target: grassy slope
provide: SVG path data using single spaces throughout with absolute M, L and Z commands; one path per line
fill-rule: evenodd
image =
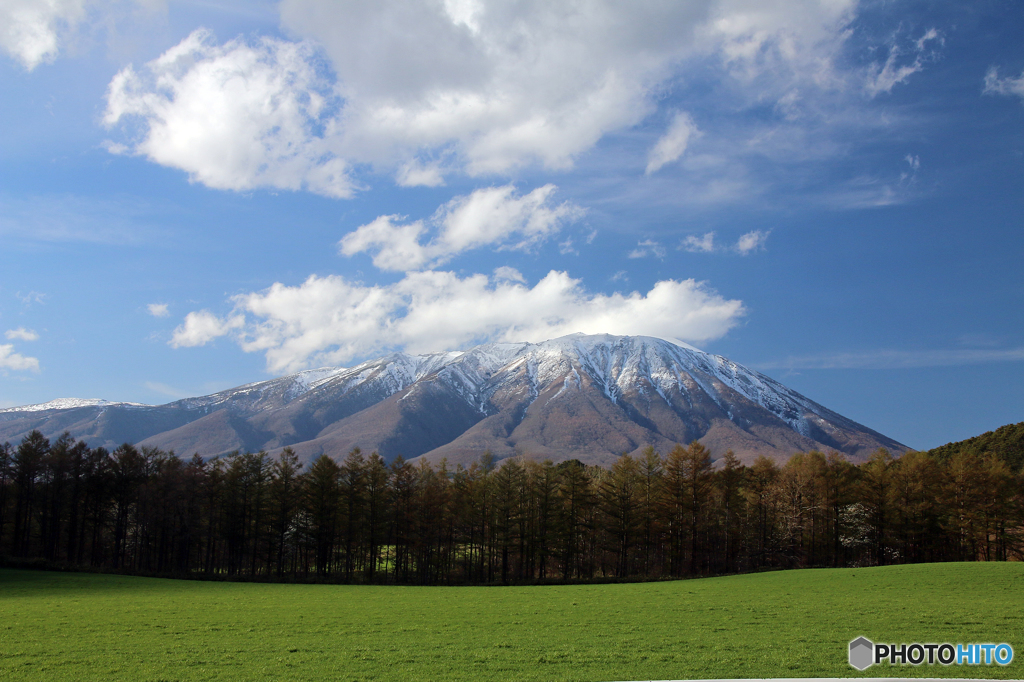
M 399 680 L 615 680 L 797 676 L 873 676 L 1024 677 L 1024 564 L 987 563 L 793 571 L 663 583 L 576 586 L 423 588 L 409 587 L 276 585 L 177 581 L 127 577 L 0 570 L 0 680 L 243 680 Z M 846 643 L 860 634 L 878 642 L 1009 642 L 1018 654 L 1011 666 L 925 666 L 871 667 L 861 675 L 846 664 Z

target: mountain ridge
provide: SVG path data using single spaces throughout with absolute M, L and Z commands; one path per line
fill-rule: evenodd
M 341 457 L 352 447 L 379 451 L 389 460 L 399 456 L 466 464 L 490 449 L 499 459 L 517 454 L 607 464 L 623 452 L 638 452 L 648 444 L 664 450 L 679 442 L 702 441 L 717 458 L 730 448 L 748 462 L 761 454 L 781 460 L 798 450 L 835 449 L 858 461 L 880 447 L 903 453 L 907 447 L 816 403 L 776 381 L 718 355 L 652 337 L 575 334 L 539 343 L 489 343 L 465 350 L 420 354 L 394 353 L 347 368 L 318 368 L 156 406 L 93 400 L 62 399 L 38 405 L 0 410 L 0 440 L 16 439 L 36 427 L 51 437 L 67 430 L 77 438 L 110 448 L 126 441 L 212 457 L 238 449 L 275 451 L 290 445 L 306 460 L 322 454 Z

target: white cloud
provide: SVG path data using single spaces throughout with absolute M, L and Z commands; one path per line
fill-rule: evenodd
M 264 352 L 270 372 L 294 371 L 312 363 L 341 364 L 391 349 L 421 352 L 458 348 L 484 341 L 539 341 L 575 332 L 649 335 L 698 343 L 720 337 L 733 327 L 745 312 L 740 301 L 725 299 L 701 282 L 660 280 L 647 294 L 591 294 L 565 272 L 552 271 L 531 288 L 508 277 L 477 275 L 461 278 L 453 272 L 428 271 L 411 273 L 392 285 L 367 287 L 336 276 L 312 276 L 298 287 L 276 283 L 266 290 L 234 297 L 235 310 L 223 320 L 205 311 L 190 314 L 171 342 L 173 346 L 198 345 L 236 329 L 235 338 L 246 352 Z M 188 329 L 188 343 L 178 342 L 179 331 L 185 337 Z
M 124 50 L 125 45 L 143 32 L 153 18 L 161 16 L 166 8 L 166 0 L 47 0 L 3 0 L 0 4 L 0 48 L 22 64 L 30 72 L 42 63 L 51 63 L 63 53 L 70 52 L 104 34 L 109 52 L 116 53 Z
M 150 315 L 159 318 L 168 317 L 170 313 L 168 304 L 164 303 L 153 303 L 147 305 L 147 309 Z
M 648 175 L 677 160 L 684 154 L 691 138 L 700 134 L 690 115 L 684 112 L 677 112 L 674 117 L 667 131 L 656 143 L 648 153 L 648 163 L 645 171 Z
M 225 319 L 219 318 L 207 310 L 188 313 L 183 324 L 174 330 L 170 345 L 175 348 L 201 346 L 218 337 L 225 336 L 233 330 L 238 329 L 244 325 L 244 318 L 238 314 Z
M 926 61 L 934 58 L 934 54 L 928 51 L 928 43 L 937 42 L 941 45 L 944 41 L 943 37 L 935 28 L 927 30 L 918 40 L 914 41 L 914 61 L 901 60 L 905 53 L 895 44 L 891 45 L 888 56 L 884 64 L 873 63 L 869 69 L 865 86 L 865 90 L 869 96 L 873 97 L 883 92 L 889 93 L 895 85 L 904 83 L 914 74 L 922 70 Z
M 59 53 L 63 36 L 85 17 L 85 2 L 81 0 L 4 0 L 0 5 L 0 48 L 22 63 L 29 72 L 41 63 L 53 61 Z
M 709 253 L 715 251 L 714 232 L 707 232 L 701 238 L 691 234 L 685 238 L 680 246 L 681 249 L 691 252 L 700 252 Z
M 664 247 L 655 240 L 647 239 L 638 242 L 637 248 L 633 250 L 628 254 L 628 258 L 635 259 L 650 256 L 658 258 L 664 258 L 666 251 Z
M 998 75 L 998 67 L 991 66 L 986 74 L 984 81 L 984 94 L 990 94 L 1013 95 L 1020 97 L 1024 100 L 1024 71 L 1019 78 L 1008 77 L 1000 79 Z
M 526 283 L 525 278 L 520 271 L 510 266 L 500 266 L 494 270 L 494 276 L 493 278 L 495 282 L 508 281 L 513 282 Z
M 742 255 L 747 255 L 758 250 L 763 250 L 770 232 L 766 231 L 755 230 L 744 234 L 739 238 L 734 249 Z
M 445 185 L 442 169 L 439 164 L 422 164 L 415 160 L 407 163 L 400 168 L 396 176 L 396 182 L 399 186 L 408 187 L 424 186 L 429 187 L 437 187 Z
M 743 255 L 747 255 L 757 250 L 763 249 L 770 231 L 755 230 L 741 235 L 733 247 L 720 246 L 715 243 L 715 232 L 709 232 L 700 237 L 693 235 L 687 236 L 680 245 L 680 249 L 695 253 L 710 253 L 732 251 Z
M 157 163 L 186 171 L 192 179 L 213 188 L 243 190 L 264 187 L 292 190 L 304 189 L 331 197 L 351 197 L 354 187 L 348 176 L 348 164 L 331 149 L 332 132 L 338 121 L 333 115 L 338 103 L 324 77 L 317 71 L 313 46 L 265 37 L 250 44 L 239 38 L 218 46 L 209 30 L 200 29 L 137 72 L 130 65 L 118 73 L 109 84 L 104 122 L 109 127 L 120 123 L 139 124 L 138 136 L 127 146 L 111 143 L 109 151 L 142 155 Z
M 38 340 L 39 336 L 35 331 L 27 329 L 23 327 L 20 327 L 16 329 L 6 331 L 5 335 L 8 340 L 12 340 L 33 341 Z
M 33 357 L 24 356 L 15 352 L 13 344 L 0 344 L 0 370 L 24 371 L 29 370 L 39 372 L 39 360 Z
M 679 75 L 710 68 L 750 90 L 749 101 L 793 101 L 798 87 L 832 87 L 841 80 L 832 65 L 854 13 L 855 0 L 762 0 L 698 0 L 682 2 L 595 0 L 586 4 L 531 1 L 510 3 L 493 0 L 381 0 L 374 2 L 311 0 L 284 0 L 279 7 L 284 30 L 301 41 L 235 39 L 218 46 L 208 31 L 197 32 L 139 71 L 124 69 L 110 84 L 106 122 L 138 122 L 139 138 L 109 143 L 109 150 L 142 154 L 157 163 L 185 170 L 193 180 L 221 189 L 302 188 L 330 196 L 348 196 L 357 188 L 347 175 L 362 163 L 393 175 L 401 186 L 441 186 L 447 173 L 495 174 L 534 164 L 564 170 L 608 133 L 634 127 L 657 109 L 658 98 Z M 681 157 L 695 129 L 686 114 L 679 114 L 649 158 L 649 173 Z M 323 56 L 334 73 L 327 76 Z
M 502 248 L 526 249 L 560 230 L 563 225 L 577 220 L 583 216 L 584 210 L 568 201 L 554 206 L 550 200 L 557 187 L 549 184 L 519 196 L 512 185 L 479 189 L 469 195 L 456 197 L 438 209 L 428 222 L 418 220 L 411 223 L 401 223 L 403 217 L 395 215 L 382 216 L 346 235 L 339 241 L 339 251 L 348 257 L 362 252 L 374 252 L 373 265 L 384 270 L 407 271 L 437 265 L 464 251 L 489 245 L 496 245 Z M 422 239 L 428 231 L 436 231 L 436 236 L 425 244 Z

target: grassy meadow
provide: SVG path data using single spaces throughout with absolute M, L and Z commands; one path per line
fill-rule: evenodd
M 413 587 L 262 584 L 183 581 L 106 575 L 0 570 L 0 680 L 630 680 L 753 677 L 1024 677 L 1024 563 L 959 563 L 851 569 L 811 569 L 659 583 L 509 587 Z M 1017 652 L 1010 666 L 873 666 L 861 674 L 846 664 L 846 643 L 861 634 L 877 642 L 1009 642 Z

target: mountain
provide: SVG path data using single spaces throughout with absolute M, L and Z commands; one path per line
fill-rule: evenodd
M 768 377 L 716 355 L 656 338 L 576 334 L 540 343 L 500 343 L 480 345 L 469 350 L 418 355 L 396 353 L 349 368 L 316 369 L 158 406 L 74 399 L 0 410 L 0 441 L 15 442 L 35 428 L 52 438 L 65 431 L 93 446 L 115 447 L 123 442 L 154 446 L 184 454 L 220 455 L 239 449 L 276 451 L 288 445 L 307 461 L 323 453 L 341 458 L 353 447 L 380 452 L 388 461 L 398 456 L 468 464 L 488 449 L 499 459 L 519 453 L 529 457 L 608 464 L 624 452 L 636 453 L 651 444 L 664 454 L 675 444 L 700 440 L 717 458 L 730 448 L 746 463 L 761 455 L 783 460 L 796 451 L 836 450 L 859 462 L 881 446 L 901 454 L 907 447 L 825 408 Z

